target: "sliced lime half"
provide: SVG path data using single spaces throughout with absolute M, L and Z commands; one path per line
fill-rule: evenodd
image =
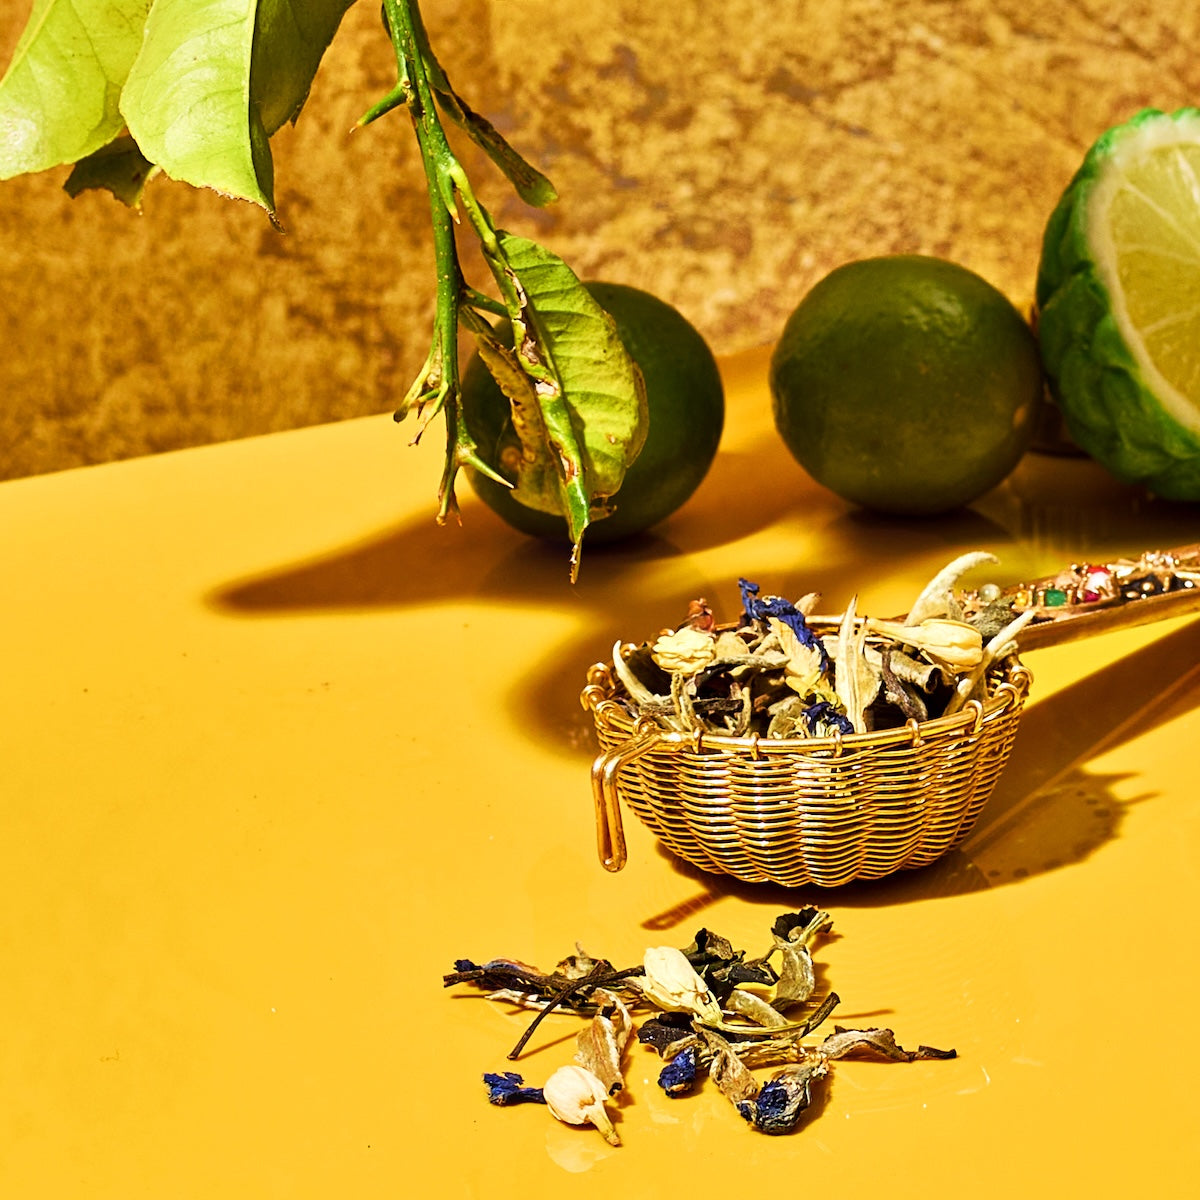
M 1139 482 L 1169 499 L 1200 500 L 1200 110 L 1189 108 L 1170 114 L 1148 109 L 1104 134 L 1089 151 L 1051 217 L 1045 233 L 1037 287 L 1039 336 L 1045 369 L 1069 430 L 1080 446 L 1122 479 Z

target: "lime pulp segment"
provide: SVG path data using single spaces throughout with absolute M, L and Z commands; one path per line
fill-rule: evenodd
M 1115 154 L 1108 173 L 1097 192 L 1093 216 L 1094 246 L 1107 252 L 1098 255 L 1098 268 L 1114 305 L 1114 314 L 1148 381 L 1183 426 L 1200 430 L 1200 160 L 1200 141 L 1171 141 L 1139 148 L 1140 152 Z

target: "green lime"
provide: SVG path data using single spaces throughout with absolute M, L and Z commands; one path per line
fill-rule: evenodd
M 820 483 L 851 503 L 881 512 L 922 515 L 946 512 L 971 502 L 1002 481 L 1019 461 L 1032 439 L 1043 386 L 1036 341 L 1025 319 L 998 290 L 974 273 L 954 263 L 927 256 L 887 256 L 845 263 L 816 284 L 792 313 L 771 358 L 770 381 L 776 426 L 795 458 Z
M 589 544 L 615 541 L 645 530 L 673 513 L 691 496 L 708 471 L 718 447 L 724 421 L 724 392 L 716 361 L 702 336 L 676 309 L 651 294 L 624 284 L 586 283 L 587 290 L 613 318 L 623 345 L 644 376 L 649 422 L 646 442 L 611 502 L 615 511 L 589 525 L 585 540 Z M 512 478 L 493 453 L 510 421 L 510 405 L 477 353 L 472 355 L 463 376 L 463 414 L 483 458 L 508 478 Z M 505 487 L 473 471 L 469 473 L 471 485 L 482 500 L 512 526 L 531 535 L 568 540 L 566 519 L 521 505 Z
M 1149 108 L 1102 135 L 1088 152 L 1050 218 L 1045 233 L 1037 283 L 1038 329 L 1046 372 L 1068 430 L 1079 446 L 1124 481 L 1141 483 L 1169 500 L 1200 500 L 1200 109 L 1186 108 L 1169 115 Z

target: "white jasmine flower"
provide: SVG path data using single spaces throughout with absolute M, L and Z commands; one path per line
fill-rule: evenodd
M 562 1122 L 573 1125 L 593 1124 L 611 1145 L 620 1145 L 620 1139 L 605 1109 L 608 1093 L 603 1083 L 590 1071 L 578 1065 L 562 1066 L 552 1074 L 543 1087 L 543 1096 L 552 1115 Z
M 707 1023 L 714 1024 L 721 1022 L 721 1010 L 715 999 L 684 954 L 674 947 L 650 947 L 645 952 L 643 961 L 645 976 L 639 981 L 643 991 L 652 1002 L 665 1011 L 691 1012 Z
M 930 658 L 939 664 L 957 670 L 968 670 L 980 663 L 983 653 L 982 635 L 976 627 L 962 622 L 937 618 L 925 619 L 918 625 L 906 625 L 896 622 L 868 619 L 867 626 L 870 632 L 881 634 L 903 644 L 921 649 Z
M 675 632 L 659 636 L 651 651 L 653 660 L 665 671 L 693 676 L 716 659 L 715 638 L 709 633 L 690 626 L 686 626 Z

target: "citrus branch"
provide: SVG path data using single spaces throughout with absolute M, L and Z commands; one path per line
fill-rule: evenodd
M 398 83 L 389 96 L 366 115 L 370 120 L 403 102 L 410 113 L 425 171 L 430 203 L 437 284 L 433 338 L 430 353 L 395 415 L 397 422 L 413 410 L 421 421 L 416 437 L 417 441 L 431 420 L 444 412 L 446 421 L 446 461 L 439 492 L 439 524 L 456 512 L 455 481 L 459 469 L 467 465 L 508 486 L 506 481 L 484 462 L 462 418 L 458 345 L 459 308 L 468 303 L 483 306 L 484 297 L 465 285 L 454 237 L 458 199 L 466 191 L 472 206 L 476 206 L 463 170 L 450 147 L 437 112 L 427 64 L 431 56 L 415 0 L 384 0 L 383 8 L 397 60 Z

